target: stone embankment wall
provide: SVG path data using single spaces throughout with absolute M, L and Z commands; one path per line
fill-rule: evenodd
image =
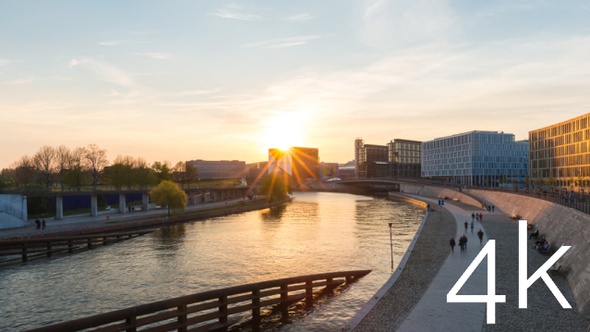
M 505 213 L 517 215 L 535 225 L 539 230 L 540 234 L 545 236 L 554 250 L 563 245 L 571 246 L 570 250 L 557 262 L 565 274 L 575 299 L 578 310 L 586 316 L 590 316 L 590 215 L 571 208 L 543 200 L 516 194 L 483 190 L 471 189 L 465 191 L 487 202 L 494 205 Z

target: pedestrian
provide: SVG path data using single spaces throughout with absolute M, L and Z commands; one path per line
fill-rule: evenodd
M 482 230 L 480 229 L 477 233 L 478 236 L 480 241 L 480 246 L 482 245 L 483 237 L 484 234 Z
M 492 212 L 496 211 L 495 210 L 495 206 L 493 204 L 492 206 Z
M 481 222 L 483 217 L 482 213 L 480 213 L 479 216 L 479 221 Z
M 491 211 L 491 207 L 492 206 L 488 205 L 488 212 Z
M 467 219 L 464 223 L 465 230 L 466 232 L 468 228 L 468 224 Z
M 456 244 L 455 239 L 453 238 L 451 238 L 450 241 L 451 250 L 454 254 L 454 248 Z
M 42 229 L 45 229 L 46 225 L 46 223 L 45 219 L 42 219 L 41 223 Z
M 37 219 L 35 220 L 36 228 L 36 229 L 40 229 L 41 226 L 40 221 L 41 220 Z
M 473 212 L 471 216 L 472 218 L 472 222 L 475 218 L 475 214 Z
M 472 221 L 470 225 L 471 231 L 471 233 L 473 233 L 474 227 L 474 221 Z
M 461 249 L 461 251 L 466 251 L 467 238 L 465 234 L 461 236 L 459 240 L 459 244 Z

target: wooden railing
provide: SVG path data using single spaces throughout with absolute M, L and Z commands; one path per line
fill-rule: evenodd
M 215 290 L 169 299 L 55 324 L 29 330 L 30 332 L 67 331 L 147 331 L 151 332 L 172 331 L 224 331 L 230 326 L 247 320 L 253 331 L 260 331 L 262 319 L 269 312 L 280 312 L 282 323 L 288 323 L 289 306 L 301 301 L 308 307 L 312 306 L 318 288 L 330 292 L 341 285 L 348 284 L 368 274 L 371 270 L 359 270 L 310 275 L 274 280 Z
M 45 256 L 50 257 L 55 253 L 65 252 L 72 253 L 76 250 L 85 248 L 90 249 L 97 245 L 103 245 L 128 239 L 143 235 L 153 231 L 154 230 L 138 230 L 140 231 L 109 233 L 93 234 L 74 236 L 54 237 L 31 239 L 14 239 L 0 240 L 0 256 L 20 256 L 23 263 L 31 257 Z

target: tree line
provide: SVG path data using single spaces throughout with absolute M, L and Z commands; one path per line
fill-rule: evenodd
M 191 164 L 184 162 L 179 162 L 172 167 L 166 162 L 155 162 L 150 166 L 142 157 L 118 156 L 110 163 L 107 158 L 107 150 L 101 148 L 94 143 L 83 147 L 69 148 L 63 145 L 57 147 L 43 146 L 32 156 L 24 156 L 0 172 L 0 190 L 16 189 L 21 190 L 48 190 L 52 189 L 71 190 L 79 190 L 83 187 L 90 186 L 96 188 L 100 185 L 109 185 L 118 189 L 129 188 L 149 188 L 165 180 L 173 181 L 183 186 L 188 186 L 198 181 L 198 170 Z

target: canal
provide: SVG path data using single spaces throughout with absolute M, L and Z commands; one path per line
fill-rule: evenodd
M 138 238 L 72 255 L 67 255 L 20 264 L 0 267 L 0 331 L 20 330 L 197 292 L 255 282 L 293 276 L 347 270 L 372 269 L 371 273 L 336 297 L 330 298 L 304 317 L 296 317 L 291 324 L 281 327 L 280 331 L 340 331 L 354 315 L 386 281 L 391 275 L 390 236 L 388 223 L 393 223 L 394 264 L 398 264 L 423 218 L 423 209 L 407 203 L 340 193 L 295 193 L 295 200 L 286 206 L 175 225 Z

